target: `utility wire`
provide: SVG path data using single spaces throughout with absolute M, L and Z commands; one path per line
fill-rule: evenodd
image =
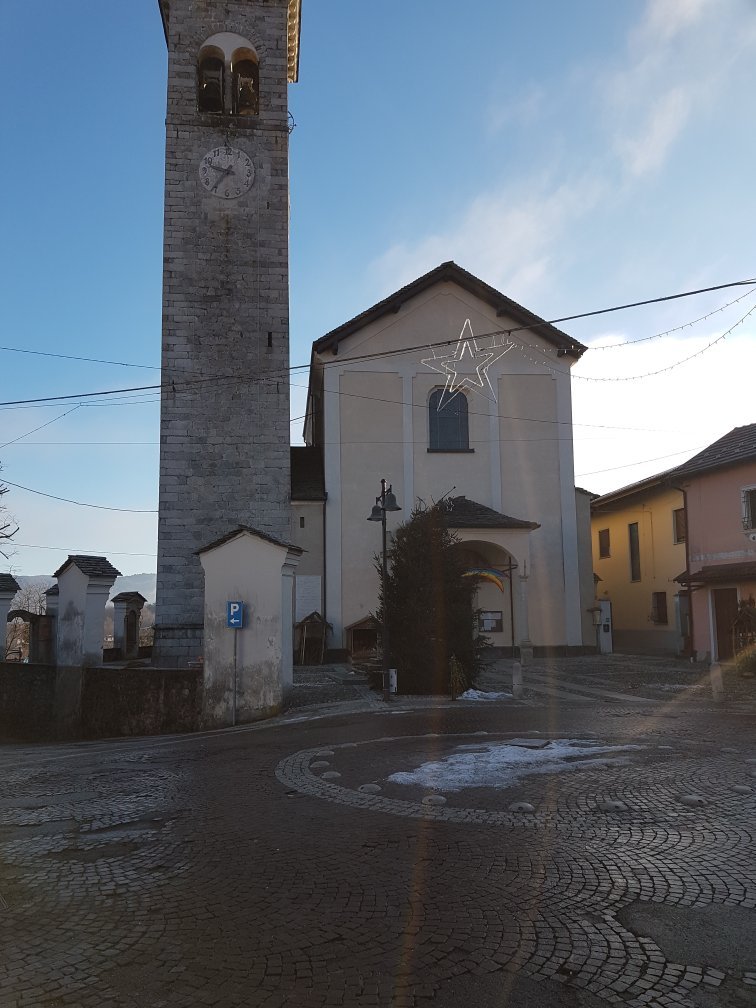
M 157 509 L 135 509 L 105 506 L 69 499 L 40 491 L 15 483 L 3 477 L 2 483 L 43 497 L 79 506 L 108 511 L 141 514 L 154 514 L 158 513 Z
M 5 346 L 0 346 L 0 351 L 39 356 L 75 361 L 95 363 L 116 366 L 143 369 L 160 370 L 160 365 L 148 365 L 137 363 L 117 361 L 80 356 L 70 355 L 24 348 Z
M 566 316 L 548 321 L 543 321 L 477 335 L 476 340 L 501 335 L 509 336 L 520 331 L 536 329 L 546 325 L 550 326 L 560 322 L 595 316 L 641 306 L 673 300 L 732 287 L 756 284 L 756 279 L 749 279 L 647 300 Z M 14 406 L 108 396 L 126 393 L 153 391 L 168 388 L 164 381 L 163 384 L 133 387 L 95 392 L 43 397 L 34 399 L 0 402 L 0 407 Z M 222 380 L 238 381 L 243 380 L 253 382 L 274 380 L 276 376 L 280 377 L 293 371 L 308 368 L 309 365 L 302 364 L 255 377 L 247 376 L 243 379 L 236 375 L 212 376 L 192 382 L 181 382 L 179 387 L 187 387 Z M 398 351 L 393 350 L 349 358 L 350 362 L 424 350 L 452 345 L 458 342 L 459 336 L 452 339 L 424 344 Z
M 67 411 L 59 416 L 12 440 L 0 445 L 0 449 L 8 447 L 21 441 L 32 434 L 45 428 L 69 415 L 79 409 L 80 405 L 77 405 Z
M 652 462 L 656 462 L 691 452 L 696 453 L 703 450 L 703 446 L 695 449 L 687 449 L 651 459 L 647 459 L 599 470 L 575 474 L 575 479 L 589 476 L 596 475 L 614 471 L 621 469 L 630 468 Z
M 507 332 L 512 333 L 526 329 L 610 313 L 618 311 L 706 293 L 738 286 L 751 285 L 756 283 L 756 278 L 745 280 L 695 290 L 638 302 L 630 303 L 559 318 L 548 321 L 544 320 L 533 324 L 485 334 L 478 338 Z M 160 370 L 162 366 L 62 354 L 17 347 L 0 346 L 0 351 L 62 359 L 141 369 Z M 662 333 L 640 340 L 627 342 L 641 342 L 670 334 L 702 321 L 723 310 L 742 299 L 738 298 L 698 319 Z M 606 346 L 593 347 L 589 349 L 613 349 L 623 344 L 615 344 Z M 309 365 L 298 365 L 288 370 L 294 370 L 309 367 Z
M 60 547 L 47 545 L 18 543 L 14 541 L 12 545 L 16 547 L 59 551 L 74 555 L 83 553 L 81 549 L 76 549 L 69 547 Z M 96 553 L 121 556 L 138 556 L 153 557 L 158 554 L 152 553 L 113 551 L 115 550 L 88 547 L 87 551 L 93 550 Z

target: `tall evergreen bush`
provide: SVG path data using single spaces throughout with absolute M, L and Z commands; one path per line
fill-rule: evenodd
M 450 690 L 450 659 L 455 656 L 461 667 L 465 688 L 473 686 L 482 664 L 482 654 L 489 641 L 477 634 L 477 614 L 474 610 L 475 580 L 464 576 L 464 563 L 455 547 L 458 541 L 455 533 L 445 524 L 443 505 L 435 505 L 430 508 L 413 510 L 411 518 L 397 529 L 387 553 L 388 567 L 386 593 L 380 592 L 378 618 L 382 620 L 384 607 L 388 627 L 392 665 L 398 669 L 398 688 L 400 693 L 448 694 Z

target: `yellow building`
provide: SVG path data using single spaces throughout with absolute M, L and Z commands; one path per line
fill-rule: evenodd
M 599 579 L 596 590 L 598 600 L 611 600 L 614 650 L 653 653 L 681 653 L 685 648 L 688 629 L 687 596 L 673 580 L 686 568 L 686 532 L 683 494 L 671 485 L 671 470 L 594 499 L 591 508 L 592 544 L 594 571 Z

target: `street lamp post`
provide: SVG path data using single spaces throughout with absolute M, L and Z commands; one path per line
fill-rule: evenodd
M 400 511 L 401 509 L 397 502 L 391 485 L 387 486 L 386 479 L 381 478 L 381 494 L 376 499 L 370 515 L 367 520 L 381 522 L 382 530 L 381 581 L 382 597 L 383 601 L 381 627 L 384 701 L 390 702 L 390 658 L 389 635 L 386 613 L 387 553 L 387 542 L 386 513 Z

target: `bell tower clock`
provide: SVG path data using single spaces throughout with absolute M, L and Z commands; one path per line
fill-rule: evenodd
M 285 539 L 289 526 L 288 149 L 289 133 L 287 83 L 297 81 L 301 0 L 158 0 L 168 47 L 160 465 L 156 629 L 153 661 L 160 665 L 178 665 L 202 653 L 203 617 L 203 573 L 196 551 L 242 525 Z

